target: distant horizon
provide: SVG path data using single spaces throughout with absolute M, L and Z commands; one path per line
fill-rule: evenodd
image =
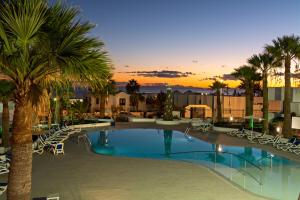
M 186 86 L 208 87 L 214 77 L 227 77 L 234 69 L 246 63 L 248 58 L 255 54 L 261 53 L 266 44 L 271 44 L 273 39 L 286 35 L 300 35 L 300 15 L 299 11 L 300 0 L 243 0 L 229 0 L 225 1 L 213 0 L 151 0 L 92 0 L 88 1 L 78 0 L 66 0 L 69 4 L 81 7 L 82 20 L 88 20 L 97 25 L 92 34 L 105 42 L 106 49 L 114 67 L 114 80 L 123 82 L 133 78 L 142 84 L 149 83 L 159 83 L 178 84 Z M 233 80 L 225 80 L 232 88 L 239 84 Z M 273 81 L 272 85 L 278 84 Z

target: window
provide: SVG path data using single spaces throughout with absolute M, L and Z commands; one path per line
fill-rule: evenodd
M 120 98 L 119 101 L 119 105 L 122 106 L 126 105 L 126 99 L 124 98 Z
M 99 98 L 96 98 L 96 104 L 99 104 Z
M 281 88 L 275 88 L 275 100 L 282 100 L 281 95 Z

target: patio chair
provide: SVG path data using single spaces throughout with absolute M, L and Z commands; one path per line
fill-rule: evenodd
M 54 154 L 54 155 L 63 154 L 64 154 L 64 143 L 58 143 L 54 145 L 53 144 L 52 151 Z

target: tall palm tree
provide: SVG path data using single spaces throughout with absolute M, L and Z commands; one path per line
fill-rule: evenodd
M 126 90 L 129 95 L 130 93 L 130 98 L 131 106 L 135 107 L 135 110 L 138 111 L 138 104 L 140 96 L 138 92 L 139 92 L 140 88 L 140 86 L 136 80 L 133 79 L 129 80 L 129 81 L 126 86 Z
M 245 87 L 246 105 L 246 111 L 245 115 L 248 116 L 253 116 L 253 112 L 254 92 L 254 88 L 255 82 L 260 81 L 261 79 L 260 75 L 257 71 L 257 69 L 251 66 L 247 66 L 245 65 L 238 68 L 234 69 L 235 70 L 232 74 L 232 75 L 241 80 Z
M 14 93 L 15 105 L 11 143 L 12 158 L 8 180 L 8 185 L 7 200 L 29 200 L 31 195 L 32 148 L 32 115 L 30 114 L 34 104 L 37 104 L 43 89 L 53 78 L 59 79 L 62 77 L 69 79 L 81 81 L 85 80 L 95 84 L 100 84 L 102 81 L 101 77 L 111 72 L 107 62 L 106 54 L 102 49 L 103 43 L 87 35 L 93 27 L 89 22 L 83 23 L 77 20 L 78 10 L 74 8 L 69 8 L 59 3 L 49 6 L 46 0 L 28 0 L 18 1 L 14 0 L 1 3 L 0 8 L 0 72 L 10 77 L 16 88 Z
M 216 80 L 215 80 L 210 87 L 211 89 L 216 90 L 217 102 L 217 122 L 221 122 L 222 120 L 222 113 L 221 96 L 221 89 L 226 87 L 228 85 L 220 81 Z M 214 109 L 213 107 L 212 109 Z
M 300 57 L 300 37 L 292 35 L 290 36 L 284 36 L 275 40 L 273 40 L 273 44 L 272 45 L 268 45 L 265 47 L 266 51 L 275 56 L 279 60 L 283 62 L 285 71 L 284 73 L 285 83 L 284 102 L 283 106 L 284 116 L 283 130 L 283 134 L 288 137 L 292 135 L 291 126 L 291 72 L 291 61 L 295 59 L 299 59 Z
M 2 125 L 3 129 L 2 136 L 2 142 L 4 147 L 8 147 L 9 145 L 9 101 L 11 98 L 13 93 L 14 87 L 14 86 L 11 81 L 5 80 L 0 80 L 0 101 L 1 101 L 3 105 L 2 118 Z
M 276 59 L 276 57 L 268 53 L 264 53 L 264 54 L 253 55 L 252 57 L 248 59 L 248 63 L 252 66 L 256 68 L 260 71 L 262 75 L 263 89 L 263 119 L 264 117 L 263 126 L 263 132 L 269 133 L 269 126 L 268 128 L 269 123 L 268 118 L 269 109 L 268 94 L 268 77 L 272 69 L 274 69 L 281 66 L 281 62 Z

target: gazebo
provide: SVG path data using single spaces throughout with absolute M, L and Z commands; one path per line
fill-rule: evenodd
M 212 110 L 210 106 L 201 104 L 196 104 L 198 105 L 189 105 L 185 107 L 185 118 L 205 118 L 212 117 Z

